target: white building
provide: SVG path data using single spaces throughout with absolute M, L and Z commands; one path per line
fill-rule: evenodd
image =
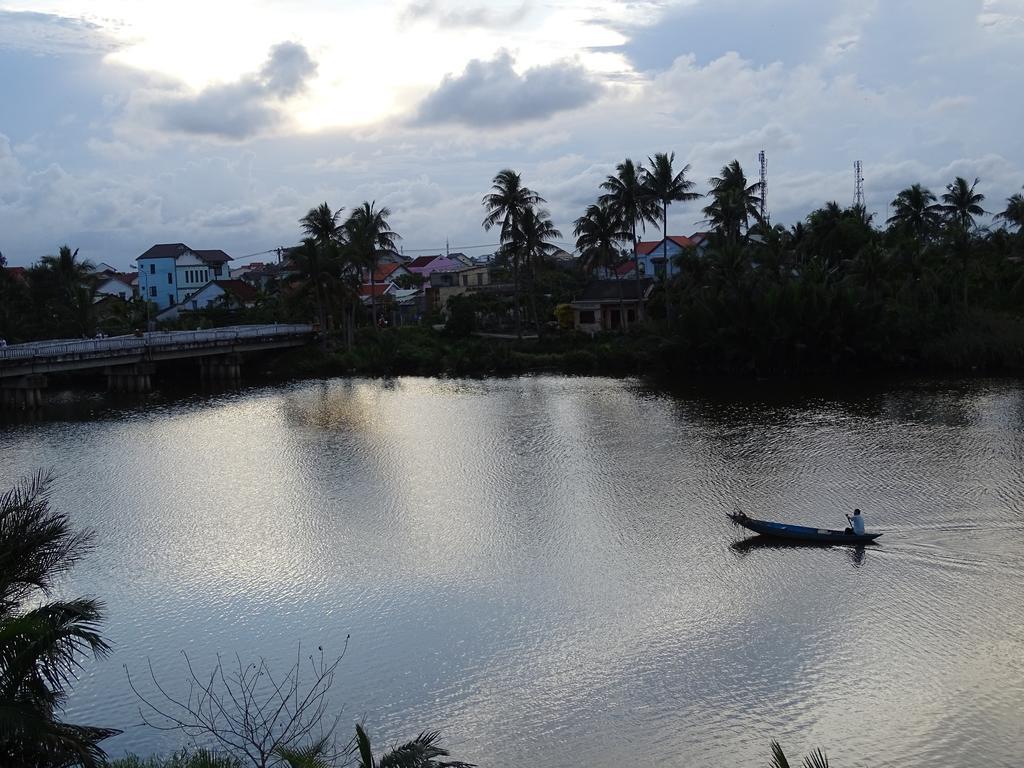
M 181 312 L 185 312 L 215 308 L 234 310 L 251 307 L 255 304 L 258 294 L 255 288 L 240 280 L 219 280 L 210 282 L 183 300 L 161 311 L 155 318 L 159 321 L 175 320 Z
M 232 261 L 231 257 L 221 250 L 193 250 L 181 243 L 154 245 L 137 259 L 139 274 L 139 294 L 147 300 L 156 304 L 162 310 L 180 303 L 211 281 L 220 280 L 228 276 L 227 262 Z

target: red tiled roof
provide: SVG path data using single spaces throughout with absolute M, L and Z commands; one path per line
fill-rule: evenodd
M 439 253 L 438 255 L 422 256 L 418 257 L 408 264 L 408 268 L 421 268 L 427 266 L 434 260 L 440 257 Z
M 656 251 L 662 244 L 662 240 L 656 241 L 643 241 L 638 243 L 637 248 L 638 253 L 642 255 L 650 255 Z M 676 235 L 671 235 L 666 238 L 683 248 L 689 248 L 693 247 L 697 244 L 686 236 Z
M 255 301 L 258 296 L 257 290 L 249 284 L 241 280 L 236 279 L 232 280 L 224 280 L 212 281 L 228 294 L 243 302 L 248 302 Z
M 360 288 L 360 295 L 365 297 L 376 296 L 378 297 L 383 295 L 392 287 L 392 283 L 378 283 L 374 285 L 367 283 L 362 284 Z
M 4 269 L 11 278 L 21 281 L 25 281 L 27 274 L 26 268 L 22 267 L 5 267 Z
M 402 265 L 395 263 L 387 263 L 379 265 L 374 273 L 373 278 L 375 282 L 384 282 L 388 276 L 389 276 Z
M 634 271 L 634 264 L 631 260 L 622 263 L 615 268 L 614 271 L 619 277 L 624 276 L 629 274 Z

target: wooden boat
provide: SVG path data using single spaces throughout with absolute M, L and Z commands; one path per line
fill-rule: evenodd
M 764 536 L 779 538 L 788 540 L 828 544 L 862 545 L 869 544 L 882 535 L 881 533 L 867 533 L 859 535 L 851 533 L 847 533 L 843 530 L 823 529 L 759 520 L 751 518 L 744 513 L 739 512 L 728 515 L 734 523 Z

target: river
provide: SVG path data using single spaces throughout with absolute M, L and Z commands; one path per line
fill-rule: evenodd
M 765 765 L 775 737 L 793 758 L 820 744 L 836 765 L 976 766 L 1020 764 L 1024 740 L 1024 387 L 1012 381 L 906 383 L 822 392 L 665 393 L 635 381 L 597 378 L 530 377 L 480 380 L 326 380 L 117 404 L 96 396 L 54 408 L 44 421 L 0 425 L 0 478 L 6 481 L 44 466 L 57 469 L 52 506 L 96 532 L 96 550 L 63 582 L 63 595 L 94 594 L 106 601 L 111 657 L 86 663 L 68 705 L 68 719 L 125 730 L 107 743 L 110 753 L 169 751 L 179 737 L 143 727 L 123 667 L 145 682 L 147 659 L 170 690 L 183 691 L 185 650 L 199 669 L 209 669 L 216 653 L 266 658 L 282 670 L 300 652 L 347 650 L 331 697 L 347 730 L 359 718 L 382 747 L 437 727 L 456 757 L 486 766 Z M 725 513 L 740 508 L 753 515 L 837 528 L 857 505 L 882 544 L 865 549 L 744 547 Z

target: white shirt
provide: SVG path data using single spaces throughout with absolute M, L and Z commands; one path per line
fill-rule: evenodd
M 865 532 L 864 514 L 856 514 L 849 517 L 854 534 L 859 535 L 863 535 Z

